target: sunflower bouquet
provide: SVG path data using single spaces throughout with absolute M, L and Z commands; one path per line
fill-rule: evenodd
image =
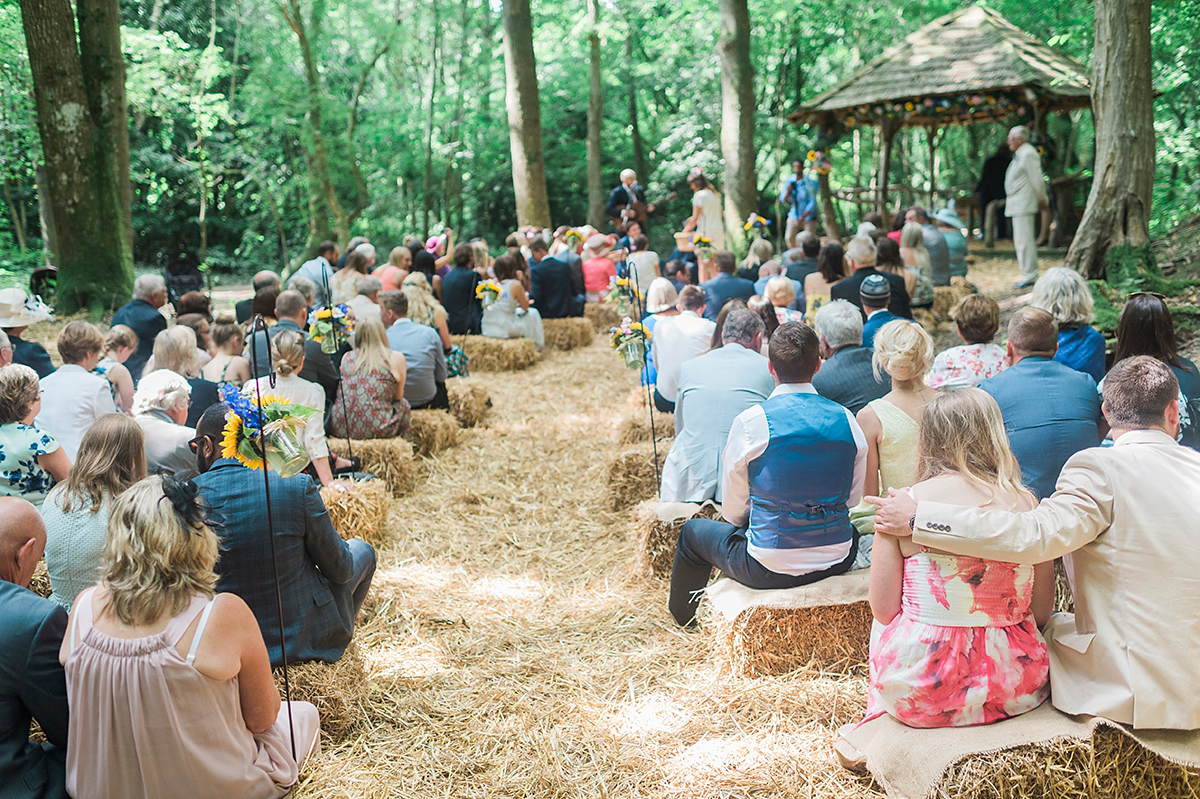
M 337 350 L 339 342 L 346 341 L 353 332 L 353 322 L 347 305 L 340 304 L 330 308 L 321 307 L 310 312 L 308 319 L 309 328 L 307 338 L 317 342 L 321 345 L 322 351 L 331 354 Z
M 563 237 L 566 244 L 573 248 L 584 242 L 587 236 L 585 232 L 577 228 L 571 228 L 564 233 Z
M 770 225 L 770 221 L 764 217 L 756 214 L 751 214 L 748 218 L 743 227 L 744 231 L 757 230 L 759 234 L 765 236 Z
M 711 238 L 703 235 L 698 235 L 693 237 L 692 242 L 693 248 L 698 258 L 702 261 L 707 262 L 715 255 L 715 249 Z
M 610 335 L 610 343 L 612 348 L 622 353 L 624 357 L 628 368 L 641 368 L 644 363 L 647 344 L 652 337 L 651 332 L 642 324 L 638 322 L 632 322 L 630 317 L 625 316 L 619 326 L 611 328 Z
M 224 385 L 221 392 L 222 399 L 228 406 L 221 444 L 221 457 L 235 460 L 250 469 L 263 469 L 264 451 L 267 466 L 283 477 L 291 477 L 302 471 L 309 464 L 309 457 L 300 439 L 309 417 L 318 411 L 314 409 L 297 405 L 282 397 L 270 393 L 261 397 L 262 412 L 256 399 L 241 394 L 235 386 Z
M 500 284 L 493 280 L 488 279 L 480 282 L 476 288 L 476 297 L 481 300 L 482 307 L 485 309 L 491 306 L 498 298 L 503 290 Z
M 628 277 L 619 277 L 612 280 L 609 293 L 605 298 L 605 302 L 616 302 L 618 313 L 623 316 L 631 313 L 634 301 L 641 297 L 637 288 Z

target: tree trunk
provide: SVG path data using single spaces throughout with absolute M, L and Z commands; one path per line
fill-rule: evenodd
M 551 222 L 544 167 L 538 83 L 533 45 L 530 0 L 504 0 L 502 14 L 506 83 L 506 100 L 518 227 L 528 225 L 551 227 Z
M 818 190 L 822 222 L 827 236 L 835 240 L 840 240 L 841 236 L 833 202 L 828 173 L 818 173 Z
M 1092 96 L 1096 135 L 1096 153 L 1093 182 L 1084 216 L 1067 256 L 1066 264 L 1092 279 L 1105 277 L 1105 256 L 1110 247 L 1123 244 L 1145 249 L 1149 243 L 1148 222 L 1151 206 L 1155 158 L 1155 135 L 1153 127 L 1153 88 L 1151 82 L 1151 0 L 1097 0 L 1095 7 L 1095 40 L 1093 62 Z
M 605 195 L 602 174 L 601 138 L 603 113 L 603 88 L 601 78 L 601 46 L 598 26 L 600 13 L 599 0 L 588 0 L 589 45 L 590 53 L 589 78 L 589 96 L 587 120 L 587 153 L 588 223 L 598 230 L 606 228 L 605 205 Z
M 17 202 L 14 198 L 11 189 L 11 180 L 6 176 L 3 180 L 3 192 L 10 219 L 13 225 L 16 242 L 21 253 L 25 252 L 27 248 L 25 225 Z
M 641 138 L 638 118 L 637 97 L 633 66 L 633 43 L 632 20 L 629 20 L 631 29 L 625 40 L 624 49 L 626 72 L 626 83 L 628 106 L 628 114 L 634 163 L 634 168 L 640 181 L 645 182 L 649 177 L 649 172 L 646 161 L 643 143 Z
M 879 163 L 877 179 L 877 211 L 884 216 L 885 223 L 889 223 L 891 216 L 888 207 L 888 200 L 889 176 L 894 138 L 898 128 L 897 124 L 886 120 L 882 124 L 880 138 L 881 144 L 879 150 Z
M 438 61 L 441 35 L 440 31 L 439 8 L 437 0 L 433 0 L 432 7 L 434 31 L 429 68 L 428 103 L 424 134 L 425 156 L 424 162 L 421 236 L 428 236 L 430 232 L 430 219 L 433 197 L 433 188 L 432 143 L 434 114 L 438 84 Z
M 720 0 L 721 28 L 719 42 L 721 62 L 722 117 L 721 126 L 721 144 L 725 167 L 725 221 L 729 250 L 740 251 L 744 245 L 743 221 L 757 208 L 755 168 L 754 123 L 754 72 L 750 57 L 750 27 L 747 0 Z
M 59 272 L 55 305 L 66 314 L 83 307 L 94 313 L 128 300 L 133 278 L 127 123 L 124 93 L 124 65 L 119 36 L 119 10 L 116 0 L 78 0 L 79 40 L 69 0 L 22 0 L 21 9 L 34 86 L 34 96 L 45 164 L 49 225 L 55 232 L 55 254 Z

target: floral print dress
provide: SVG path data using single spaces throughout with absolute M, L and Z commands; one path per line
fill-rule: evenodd
M 870 648 L 867 721 L 886 713 L 911 727 L 947 727 L 988 723 L 1023 713 L 1040 705 L 1049 696 L 1047 648 L 1030 611 L 1034 567 L 922 550 L 904 560 L 901 613 L 888 624 Z
M 982 380 L 998 374 L 1006 368 L 1006 350 L 993 343 L 965 345 L 948 349 L 937 355 L 930 372 L 928 383 L 931 388 L 938 389 L 957 387 L 974 387 Z
M 50 434 L 38 428 L 18 422 L 0 425 L 0 495 L 21 497 L 39 507 L 55 483 L 52 476 L 42 468 L 37 460 L 39 456 L 52 453 L 58 450 L 60 445 Z

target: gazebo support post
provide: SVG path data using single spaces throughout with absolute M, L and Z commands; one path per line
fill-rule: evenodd
M 899 120 L 883 119 L 881 127 L 881 141 L 879 165 L 877 211 L 884 216 L 885 220 L 890 217 L 888 209 L 888 189 L 893 139 L 900 126 Z
M 928 161 L 930 181 L 928 195 L 928 205 L 932 212 L 935 205 L 935 198 L 937 177 L 936 170 L 936 137 L 938 129 L 936 125 L 932 125 L 927 128 Z
M 822 220 L 826 235 L 834 240 L 840 240 L 841 236 L 835 213 L 828 174 L 824 172 L 818 172 L 818 190 Z

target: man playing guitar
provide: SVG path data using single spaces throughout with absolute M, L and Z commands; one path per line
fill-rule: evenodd
M 620 184 L 611 191 L 605 210 L 606 215 L 612 218 L 616 230 L 622 234 L 626 234 L 630 222 L 639 222 L 645 230 L 647 216 L 655 210 L 655 205 L 646 203 L 645 199 L 644 188 L 637 184 L 637 174 L 631 169 L 624 169 L 620 174 Z

